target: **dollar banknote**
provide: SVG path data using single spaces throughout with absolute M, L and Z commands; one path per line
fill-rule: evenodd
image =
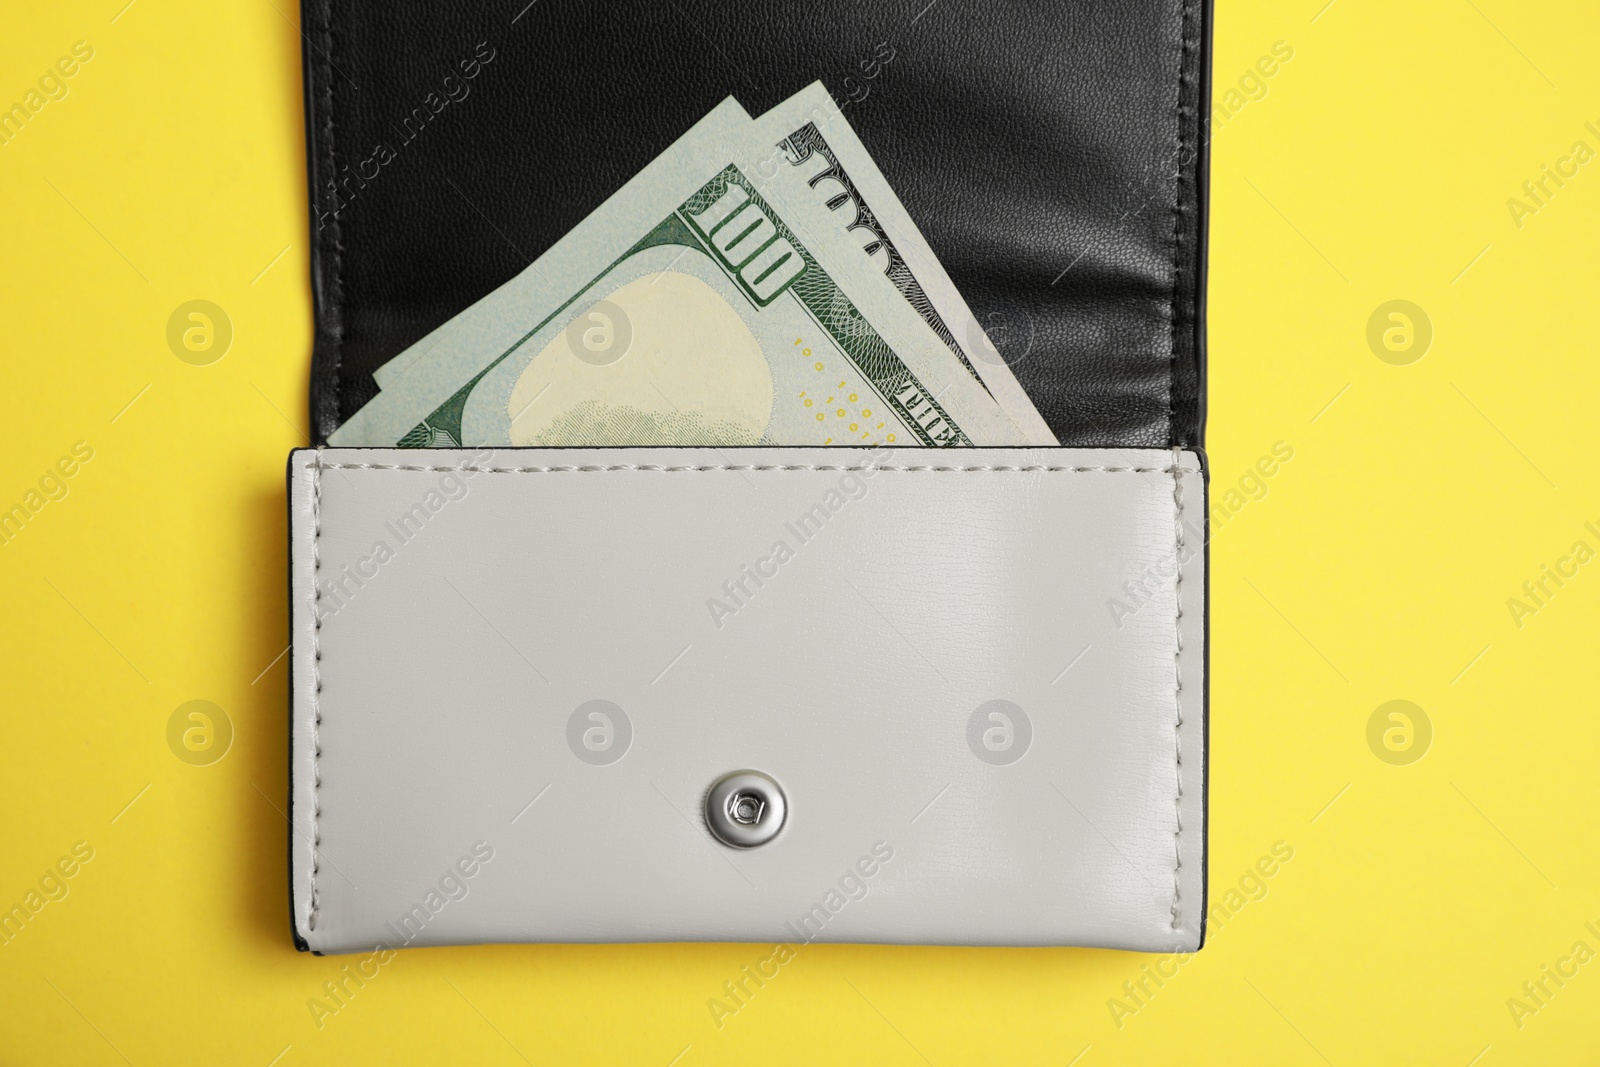
M 888 182 L 820 80 L 755 119 L 753 139 L 765 149 L 756 161 L 757 179 L 782 189 L 785 200 L 810 196 L 828 209 L 835 225 L 845 230 L 858 250 L 891 284 L 975 378 L 979 379 L 1033 444 L 1054 445 L 1058 442 L 979 323 Z
M 762 180 L 751 137 L 766 137 L 731 99 L 714 111 L 521 274 L 393 360 L 378 376 L 384 390 L 330 438 L 336 445 L 890 444 L 955 445 L 1046 443 L 998 404 L 989 385 L 872 260 L 809 184 Z

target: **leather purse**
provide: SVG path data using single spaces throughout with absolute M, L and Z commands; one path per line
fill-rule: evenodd
M 1204 940 L 1207 791 L 1207 488 L 1202 438 L 1209 5 L 1201 0 L 1055 0 L 1037 3 L 585 4 L 304 0 L 302 17 L 316 328 L 309 397 L 317 446 L 289 457 L 291 644 L 291 905 L 295 944 L 318 953 L 480 942 L 723 941 L 1085 945 L 1167 952 L 1196 950 Z M 442 450 L 326 448 L 321 443 L 377 392 L 373 370 L 523 269 L 729 93 L 756 114 L 821 78 L 1061 444 L 1060 448 L 609 448 Z

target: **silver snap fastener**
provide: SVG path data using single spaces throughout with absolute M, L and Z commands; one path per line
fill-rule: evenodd
M 724 775 L 713 784 L 707 795 L 705 803 L 705 818 L 713 836 L 725 844 L 740 848 L 752 848 L 766 843 L 776 836 L 784 824 L 787 812 L 786 799 L 782 790 L 772 778 L 759 772 L 746 770 Z

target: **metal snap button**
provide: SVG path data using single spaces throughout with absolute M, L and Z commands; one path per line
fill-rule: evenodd
M 766 843 L 776 836 L 784 824 L 787 812 L 786 798 L 782 790 L 772 778 L 759 772 L 746 770 L 725 775 L 713 783 L 705 799 L 705 816 L 709 830 L 721 843 L 740 848 L 752 848 Z

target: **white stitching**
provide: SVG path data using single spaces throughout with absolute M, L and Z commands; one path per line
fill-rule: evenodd
M 322 451 L 318 449 L 315 462 L 311 465 L 312 567 L 312 685 L 311 690 L 312 712 L 312 805 L 313 827 L 311 839 L 311 893 L 308 930 L 315 931 L 319 901 L 317 878 L 319 871 L 320 823 L 320 724 L 321 720 L 320 693 L 322 686 L 320 671 L 321 652 L 319 642 L 321 624 L 319 575 L 320 571 L 320 477 L 323 466 L 321 461 Z
M 1180 929 L 1180 889 L 1183 782 L 1181 735 L 1183 723 L 1182 698 L 1182 616 L 1181 594 L 1184 542 L 1182 481 L 1178 464 L 1181 452 L 1174 447 L 1173 479 L 1175 514 L 1175 572 L 1174 588 L 1175 610 L 1175 734 L 1175 766 L 1176 782 L 1174 848 L 1175 856 L 1173 901 L 1172 906 L 1172 929 Z
M 934 466 L 930 465 L 891 466 L 871 464 L 849 465 L 759 464 L 675 465 L 635 464 L 506 467 L 446 466 L 318 462 L 319 469 L 346 470 L 384 470 L 432 473 L 540 473 L 638 471 L 645 472 L 780 471 L 851 472 L 867 471 L 916 472 L 1115 473 L 1194 475 L 1199 470 L 1183 467 L 1078 467 L 1039 465 Z

